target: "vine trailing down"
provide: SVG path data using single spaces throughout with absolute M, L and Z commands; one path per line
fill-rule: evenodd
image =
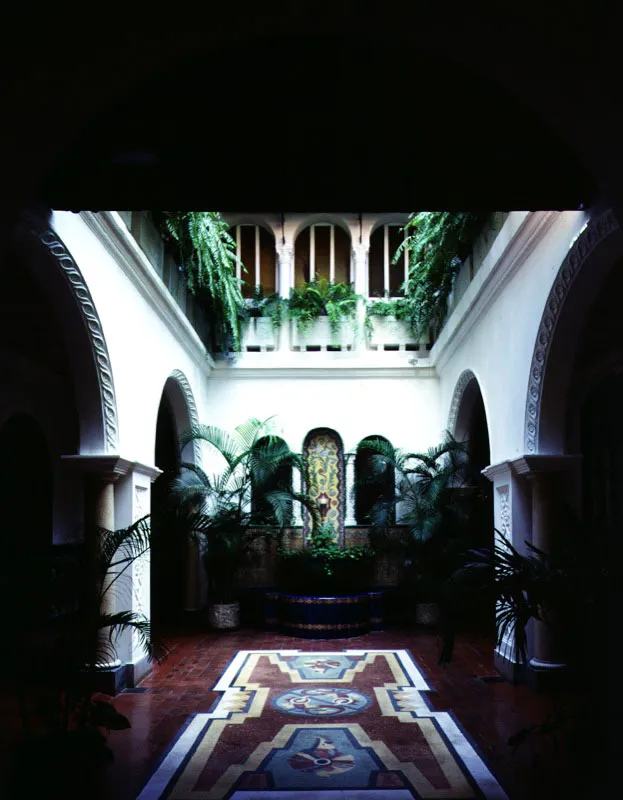
M 241 350 L 242 331 L 247 312 L 241 290 L 241 283 L 236 274 L 236 266 L 240 263 L 242 271 L 246 271 L 236 253 L 236 244 L 229 232 L 229 226 L 218 211 L 190 211 L 186 212 L 163 212 L 164 232 L 174 239 L 179 248 L 180 258 L 190 292 L 200 300 L 210 321 L 212 336 L 212 348 L 217 351 L 226 352 Z
M 409 262 L 408 277 L 402 287 L 408 309 L 406 313 L 414 333 L 419 338 L 432 327 L 437 331 L 441 328 L 447 313 L 448 298 L 457 274 L 463 262 L 472 250 L 473 244 L 489 216 L 488 212 L 413 212 L 404 228 L 407 235 L 396 251 L 391 263 L 398 263 L 406 248 Z

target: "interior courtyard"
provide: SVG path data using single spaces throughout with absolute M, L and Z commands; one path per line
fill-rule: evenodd
M 14 59 L 32 55 L 32 70 L 7 85 L 6 108 L 15 107 L 16 130 L 6 132 L 6 208 L 2 218 L 0 267 L 0 501 L 3 543 L 0 588 L 7 612 L 0 676 L 0 784 L 3 796 L 21 798 L 52 790 L 104 800 L 243 800 L 609 797 L 616 727 L 611 679 L 623 470 L 618 414 L 622 398 L 623 168 L 612 129 L 619 108 L 605 72 L 575 61 L 582 17 L 569 8 L 569 36 L 553 45 L 508 11 L 472 24 L 469 49 L 462 28 L 425 14 L 419 21 L 430 42 L 401 31 L 391 12 L 345 9 L 311 20 L 294 11 L 216 19 L 201 34 L 183 26 L 83 52 L 83 77 L 62 52 L 51 67 L 33 38 Z M 163 96 L 190 116 L 196 87 L 180 79 L 199 68 L 214 76 L 225 57 L 229 66 L 223 118 L 182 135 L 177 116 L 162 111 Z M 422 126 L 416 92 L 395 78 L 428 69 L 447 94 L 430 90 Z M 432 291 L 416 270 L 444 245 L 451 253 Z M 499 49 L 505 24 L 525 45 Z M 556 52 L 576 83 L 553 78 Z M 68 748 L 67 732 L 90 734 Z M 428 535 L 448 549 L 425 550 Z M 417 237 L 443 224 L 424 246 Z M 415 123 L 396 122 L 396 108 Z

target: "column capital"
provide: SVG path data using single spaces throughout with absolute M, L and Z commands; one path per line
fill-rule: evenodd
M 163 472 L 159 468 L 126 459 L 118 455 L 88 454 L 84 455 L 61 455 L 61 462 L 72 468 L 76 468 L 85 475 L 89 475 L 100 478 L 109 482 L 114 482 L 124 475 L 135 472 L 148 476 L 152 482 Z
M 565 472 L 574 468 L 580 463 L 582 455 L 565 455 L 561 454 L 549 455 L 539 454 L 533 455 L 527 454 L 520 457 L 503 461 L 489 465 L 480 472 L 493 483 L 509 479 L 513 475 L 524 477 L 532 477 L 537 474 Z
M 567 455 L 560 454 L 550 455 L 538 455 L 525 455 L 510 462 L 514 472 L 518 475 L 529 478 L 533 478 L 537 475 L 557 473 L 565 472 L 573 469 L 578 466 L 581 460 L 582 456 L 573 454 Z

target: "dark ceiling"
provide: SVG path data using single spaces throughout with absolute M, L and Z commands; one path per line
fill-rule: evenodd
M 407 41 L 351 40 L 344 36 L 295 36 L 231 43 L 154 76 L 101 113 L 77 144 L 69 149 L 45 183 L 42 201 L 55 208 L 195 208 L 299 210 L 321 207 L 336 210 L 411 210 L 415 208 L 575 208 L 592 203 L 597 189 L 563 144 L 536 115 L 496 85 L 495 76 L 488 83 L 450 61 L 414 53 Z

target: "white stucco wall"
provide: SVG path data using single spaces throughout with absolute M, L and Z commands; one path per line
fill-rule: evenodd
M 548 212 L 550 225 L 507 280 L 503 281 L 483 309 L 479 308 L 485 284 L 494 285 L 496 271 L 504 268 L 504 259 L 512 258 L 512 233 L 516 233 L 515 242 L 528 241 L 526 232 L 533 215 L 520 212 L 512 213 L 500 235 L 507 238 L 507 254 L 483 264 L 452 314 L 431 353 L 440 381 L 440 416 L 447 421 L 455 387 L 462 372 L 469 368 L 477 377 L 483 397 L 489 430 L 492 464 L 524 453 L 524 424 L 529 372 L 539 325 L 548 295 L 562 262 L 573 242 L 587 221 L 584 211 Z
M 336 430 L 342 438 L 346 453 L 354 451 L 359 441 L 367 436 L 380 435 L 390 440 L 394 446 L 413 449 L 426 448 L 437 443 L 441 429 L 439 418 L 438 382 L 435 378 L 389 377 L 334 377 L 330 375 L 309 377 L 300 374 L 295 377 L 257 377 L 249 378 L 221 377 L 216 369 L 209 382 L 207 403 L 203 417 L 212 424 L 230 430 L 250 417 L 264 419 L 276 414 L 275 423 L 289 446 L 297 452 L 301 452 L 305 435 L 314 428 L 327 427 Z
M 111 253 L 79 215 L 68 212 L 54 212 L 52 225 L 78 264 L 91 293 L 100 318 L 111 362 L 117 403 L 119 440 L 119 452 L 124 458 L 150 465 L 154 464 L 156 423 L 159 404 L 167 377 L 175 370 L 180 370 L 187 378 L 198 407 L 206 407 L 206 375 L 209 368 L 206 354 L 195 333 L 176 307 L 172 313 L 180 316 L 179 329 L 173 330 L 164 315 L 160 313 L 156 302 L 151 303 L 119 265 Z M 145 258 L 121 222 L 122 233 L 137 252 L 137 258 Z

